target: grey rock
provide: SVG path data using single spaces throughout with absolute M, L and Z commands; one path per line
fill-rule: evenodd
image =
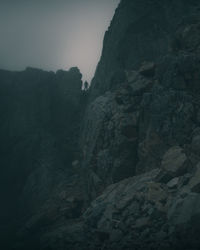
M 178 224 L 182 224 L 187 223 L 191 220 L 193 216 L 199 215 L 200 211 L 199 209 L 200 199 L 200 195 L 198 194 L 193 193 L 189 193 L 186 197 L 179 199 L 174 200 L 174 202 L 170 208 L 169 207 L 168 215 L 168 219 L 172 221 L 172 223 L 176 225 Z
M 193 151 L 198 155 L 199 155 L 200 151 L 200 135 L 197 135 L 192 138 L 192 142 L 191 146 Z
M 199 163 L 196 168 L 196 170 L 194 174 L 190 180 L 188 184 L 191 189 L 191 191 L 198 193 L 200 193 L 200 163 Z
M 139 68 L 139 73 L 144 76 L 147 77 L 153 77 L 155 74 L 155 64 L 152 62 L 143 62 L 143 63 L 140 69 Z
M 174 146 L 167 151 L 163 157 L 161 167 L 173 177 L 179 176 L 184 174 L 186 170 L 187 166 L 187 158 L 182 149 L 183 148 L 177 147 L 179 146 Z
M 167 183 L 167 186 L 170 188 L 176 188 L 178 185 L 179 181 L 179 177 L 176 177 L 174 178 Z

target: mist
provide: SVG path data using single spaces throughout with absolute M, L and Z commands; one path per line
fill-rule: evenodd
M 96 66 L 101 54 L 104 33 L 108 27 L 113 16 L 115 8 L 118 6 L 119 0 L 65 0 L 50 0 L 36 1 L 31 0 L 25 1 L 21 0 L 17 1 L 7 1 L 0 1 L 0 68 L 17 71 L 24 70 L 27 66 L 39 68 L 55 71 L 59 69 L 67 70 L 73 66 L 78 66 L 83 76 L 83 80 L 90 81 L 94 74 Z

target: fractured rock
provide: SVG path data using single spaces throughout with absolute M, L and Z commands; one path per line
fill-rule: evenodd
M 139 73 L 144 76 L 147 77 L 153 77 L 155 73 L 155 68 L 156 68 L 154 63 L 152 62 L 144 62 L 139 70 Z
M 182 175 L 186 172 L 187 168 L 187 157 L 183 151 L 183 150 L 181 147 L 177 146 L 173 146 L 166 152 L 164 156 L 161 164 L 161 168 L 168 174 L 172 177 L 176 177 Z

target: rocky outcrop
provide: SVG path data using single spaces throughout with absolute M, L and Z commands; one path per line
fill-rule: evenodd
M 160 176 L 163 176 L 169 170 L 159 169 L 155 169 L 144 174 L 128 178 L 110 186 L 104 190 L 103 194 L 93 201 L 89 207 L 83 215 L 82 219 L 71 225 L 66 225 L 58 228 L 63 236 L 59 237 L 57 228 L 46 234 L 43 242 L 44 246 L 53 249 L 64 249 L 62 246 L 64 237 L 65 243 L 70 249 L 100 249 L 135 249 L 137 250 L 142 249 L 186 249 L 199 249 L 199 219 L 200 213 L 199 206 L 200 202 L 199 189 L 193 189 L 194 186 L 198 187 L 200 180 L 198 179 L 199 169 L 199 163 L 194 170 L 190 169 L 184 171 L 175 178 L 171 177 L 167 183 L 160 180 Z M 176 168 L 178 164 L 177 162 L 172 165 Z
M 109 28 L 104 37 L 104 44 L 101 58 L 97 68 L 95 76 L 92 82 L 91 91 L 91 100 L 109 90 L 114 85 L 116 86 L 123 78 L 123 70 L 138 70 L 144 61 L 157 63 L 162 57 L 167 54 L 172 44 L 179 44 L 174 41 L 175 33 L 180 26 L 193 21 L 199 14 L 199 4 L 197 0 L 188 1 L 180 0 L 167 1 L 151 0 L 122 0 L 119 5 Z M 181 29 L 180 36 L 180 40 L 182 35 L 187 37 L 181 45 L 185 47 L 198 44 L 198 39 L 192 30 L 189 31 L 185 30 L 183 35 Z M 192 42 L 189 34 L 193 34 Z M 116 80 L 116 74 L 118 75 Z
M 199 224 L 197 221 L 200 215 L 199 205 L 200 197 L 198 192 L 191 192 L 190 185 L 190 175 L 185 173 L 177 178 L 176 181 L 172 178 L 167 184 L 157 181 L 158 176 L 162 171 L 156 169 L 141 175 L 129 178 L 111 186 L 105 190 L 103 194 L 94 201 L 84 215 L 85 222 L 89 229 L 91 234 L 96 235 L 94 244 L 99 247 L 103 245 L 105 249 L 194 249 L 198 249 L 199 245 L 198 233 L 199 229 Z M 93 244 L 89 249 L 95 249 Z M 175 186 L 169 183 L 175 182 Z
M 84 231 L 90 239 L 90 244 L 86 247 L 82 241 L 83 249 L 199 249 L 200 245 L 197 233 L 199 229 L 198 220 L 200 211 L 198 207 L 199 199 L 198 169 L 199 155 L 199 112 L 200 108 L 199 97 L 200 89 L 199 66 L 199 12 L 200 6 L 197 1 L 165 1 L 161 3 L 157 1 L 121 1 L 110 26 L 105 36 L 103 53 L 90 89 L 90 101 L 85 117 L 82 137 L 83 153 L 83 167 L 85 175 L 88 199 L 93 202 L 83 217 Z
M 116 93 L 109 93 L 96 99 L 89 108 L 85 116 L 85 128 L 82 140 L 84 142 L 83 151 L 83 167 L 89 175 L 85 178 L 88 179 L 88 194 L 91 195 L 90 199 L 95 197 L 109 184 L 122 180 L 122 179 L 135 174 L 137 159 L 137 139 L 138 137 L 137 132 L 138 120 L 139 118 L 137 109 L 131 113 L 127 110 L 132 108 L 131 107 L 117 104 L 122 99 L 122 95 L 126 96 L 126 101 L 130 103 L 132 96 L 131 88 L 127 88 Z
M 104 39 L 104 48 L 90 91 L 90 103 L 86 112 L 82 137 L 83 153 L 83 164 L 88 172 L 88 188 L 92 198 L 108 185 L 130 176 L 142 173 L 161 166 L 162 157 L 170 147 L 174 146 L 188 147 L 193 139 L 193 131 L 198 130 L 199 90 L 199 44 L 198 40 L 199 34 L 198 28 L 199 24 L 199 5 L 197 1 L 186 2 L 182 0 L 161 3 L 156 1 L 121 1 Z M 120 65 L 119 54 L 124 53 L 123 45 L 127 52 L 124 56 L 125 62 Z M 176 157 L 169 153 L 169 158 Z M 129 42 L 124 44 L 125 39 Z
M 187 87 L 185 80 L 180 80 L 186 71 L 187 63 L 191 66 L 190 59 L 195 60 L 193 55 L 182 55 L 182 51 L 181 54 L 176 56 L 166 56 L 157 67 L 156 72 L 154 77 L 146 77 L 142 75 L 140 71 L 129 71 L 125 82 L 114 91 L 108 92 L 91 103 L 85 117 L 85 129 L 83 134 L 84 150 L 83 154 L 84 156 L 83 161 L 88 172 L 88 186 L 92 193 L 97 190 L 96 195 L 106 186 L 127 177 L 145 172 L 162 165 L 162 157 L 166 153 L 166 165 L 170 165 L 170 161 L 180 161 L 180 165 L 185 159 L 179 150 L 177 146 L 188 147 L 192 141 L 198 148 L 198 135 L 196 143 L 192 135 L 194 130 L 198 130 L 199 125 L 196 119 L 197 111 L 200 107 L 197 100 L 199 95 L 197 86 L 193 89 L 194 80 Z M 198 65 L 196 62 L 187 74 L 192 75 L 198 72 Z M 176 152 L 166 152 L 172 146 L 177 147 Z M 173 61 L 175 61 L 180 65 L 176 67 Z M 161 68 L 165 67 L 165 72 L 161 72 Z M 174 170 L 174 178 L 176 174 L 178 170 Z M 172 62 L 173 66 L 169 66 Z M 182 71 L 179 70 L 183 67 Z

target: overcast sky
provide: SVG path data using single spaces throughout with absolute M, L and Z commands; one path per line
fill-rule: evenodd
M 120 0 L 0 0 L 0 69 L 23 70 L 28 66 L 40 68 L 47 70 L 68 69 L 73 66 L 78 66 L 83 74 L 83 78 L 90 81 L 93 75 L 102 50 L 103 36 L 109 25 L 115 10 Z

